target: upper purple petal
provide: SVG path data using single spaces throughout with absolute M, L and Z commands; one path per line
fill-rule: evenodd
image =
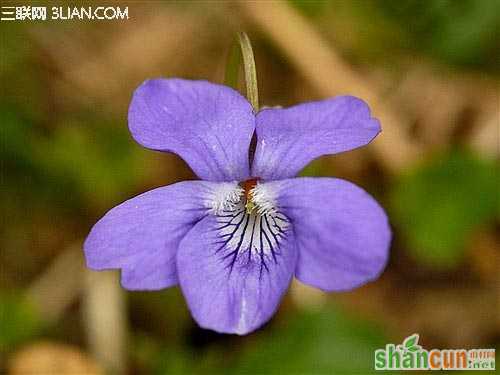
M 249 175 L 248 149 L 255 126 L 255 117 L 251 106 L 245 98 L 231 88 L 203 81 L 194 81 L 178 79 L 155 79 L 146 81 L 135 90 L 129 110 L 129 128 L 135 140 L 144 146 L 155 150 L 173 152 L 181 156 L 201 179 L 213 181 L 245 180 Z
M 199 181 L 190 181 L 159 188 L 149 191 L 127 201 L 112 209 L 100 220 L 93 227 L 84 244 L 84 250 L 87 264 L 89 268 L 97 270 L 116 268 L 122 268 L 122 284 L 125 288 L 133 290 L 154 290 L 168 287 L 177 284 L 176 262 L 175 258 L 179 243 L 184 236 L 192 227 L 194 222 L 203 216 L 206 212 L 203 201 L 207 182 Z
M 224 216 L 222 222 L 212 214 L 201 220 L 188 234 L 181 243 L 177 259 L 179 282 L 193 316 L 200 326 L 224 333 L 246 334 L 258 328 L 272 317 L 293 276 L 297 255 L 292 231 L 288 231 L 278 240 L 274 239 L 266 223 L 265 230 L 269 239 L 258 229 L 259 223 L 251 220 L 250 216 L 241 211 L 233 216 Z M 228 227 L 232 217 L 237 225 Z M 231 237 L 233 229 L 237 232 Z M 278 236 L 276 228 L 273 233 Z
M 343 152 L 368 144 L 380 131 L 380 124 L 376 119 L 371 117 L 369 108 L 365 102 L 352 96 L 342 96 L 331 99 L 315 102 L 307 103 L 284 109 L 264 109 L 258 113 L 256 122 L 257 146 L 252 168 L 252 176 L 273 180 L 293 177 L 312 160 L 323 155 Z
M 286 180 L 270 182 L 278 192 L 279 206 L 292 222 L 299 253 L 299 258 L 295 275 L 302 282 L 327 291 L 338 291 L 352 289 L 378 277 L 387 263 L 391 238 L 391 232 L 385 212 L 373 198 L 363 190 L 348 181 L 330 178 L 296 178 Z

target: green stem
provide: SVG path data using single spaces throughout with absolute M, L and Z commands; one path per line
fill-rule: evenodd
M 226 70 L 225 81 L 226 85 L 228 85 L 237 88 L 239 68 L 242 57 L 245 78 L 246 94 L 248 100 L 251 104 L 255 113 L 259 111 L 258 88 L 255 61 L 253 51 L 250 40 L 247 34 L 243 32 L 238 32 L 238 41 L 241 54 L 238 53 L 236 45 L 233 47 L 230 53 Z

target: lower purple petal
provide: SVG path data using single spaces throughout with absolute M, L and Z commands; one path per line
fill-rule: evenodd
M 363 190 L 348 181 L 330 178 L 297 178 L 271 182 L 279 192 L 279 206 L 292 222 L 297 241 L 299 257 L 295 276 L 302 282 L 327 291 L 336 291 L 349 290 L 377 278 L 384 268 L 387 262 L 391 236 L 391 232 L 385 212 L 373 198 Z
M 169 287 L 177 283 L 177 275 L 175 261 L 176 254 L 180 241 L 192 227 L 194 222 L 206 214 L 203 198 L 207 183 L 199 181 L 188 181 L 179 183 L 149 191 L 127 201 L 112 209 L 93 227 L 84 244 L 84 251 L 88 267 L 97 270 L 116 268 L 122 268 L 122 285 L 126 288 L 132 290 L 155 290 Z
M 274 313 L 293 276 L 297 254 L 292 230 L 287 230 L 276 241 L 269 237 L 273 235 L 267 228 L 266 224 L 262 224 L 267 234 L 263 235 L 259 228 L 260 223 L 249 215 L 235 213 L 233 217 L 236 224 L 234 232 L 221 229 L 225 225 L 215 216 L 208 216 L 200 221 L 188 234 L 181 243 L 177 257 L 179 282 L 193 316 L 200 326 L 223 333 L 246 334 L 258 328 L 270 319 Z

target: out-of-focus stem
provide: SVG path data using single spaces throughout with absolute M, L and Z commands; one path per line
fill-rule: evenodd
M 76 242 L 65 249 L 56 258 L 44 271 L 39 278 L 34 281 L 26 291 L 26 297 L 35 308 L 42 318 L 48 323 L 54 323 L 62 316 L 65 311 L 79 296 L 83 288 L 84 262 L 81 247 L 81 242 Z
M 90 352 L 96 360 L 107 368 L 114 374 L 124 374 L 126 371 L 126 357 L 127 327 L 125 294 L 119 283 L 119 273 L 114 271 L 98 272 L 87 270 L 85 274 L 85 291 L 82 303 L 82 309 L 89 348 Z

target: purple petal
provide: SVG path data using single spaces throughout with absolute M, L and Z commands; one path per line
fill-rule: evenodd
M 97 270 L 116 268 L 122 268 L 122 285 L 126 288 L 132 290 L 155 290 L 169 287 L 177 283 L 177 277 L 175 259 L 179 243 L 184 236 L 192 227 L 194 222 L 206 214 L 203 201 L 207 182 L 195 181 L 179 183 L 149 191 L 127 201 L 112 209 L 93 227 L 84 244 L 85 257 L 89 268 Z
M 252 169 L 252 176 L 273 180 L 293 177 L 312 160 L 323 155 L 343 152 L 368 144 L 380 131 L 379 121 L 370 117 L 370 110 L 366 103 L 357 98 L 348 95 L 322 101 L 307 103 L 284 109 L 265 109 L 258 113 L 256 128 L 258 142 Z
M 293 276 L 297 254 L 292 231 L 286 231 L 284 237 L 278 238 L 278 246 L 267 228 L 263 229 L 268 233 L 273 246 L 266 245 L 267 240 L 258 227 L 260 223 L 256 222 L 257 230 L 248 214 L 234 215 L 234 222 L 238 222 L 239 232 L 232 238 L 228 236 L 222 237 L 226 230 L 216 229 L 225 226 L 213 214 L 201 220 L 188 234 L 181 243 L 177 259 L 178 272 L 180 284 L 193 316 L 200 326 L 224 333 L 246 334 L 258 328 L 270 319 L 274 313 Z M 245 236 L 239 235 L 245 231 Z
M 155 150 L 173 152 L 181 156 L 201 179 L 213 181 L 245 180 L 249 175 L 248 149 L 255 126 L 255 118 L 251 105 L 236 91 L 228 87 L 203 81 L 194 81 L 178 79 L 155 79 L 146 81 L 135 91 L 129 110 L 129 128 L 135 140 L 144 146 Z
M 340 291 L 354 288 L 377 278 L 386 265 L 391 237 L 391 232 L 385 212 L 374 199 L 363 190 L 348 181 L 330 178 L 297 178 L 280 181 L 271 182 L 279 191 L 279 206 L 292 222 L 299 252 L 299 258 L 295 276 L 302 282 L 327 291 Z

